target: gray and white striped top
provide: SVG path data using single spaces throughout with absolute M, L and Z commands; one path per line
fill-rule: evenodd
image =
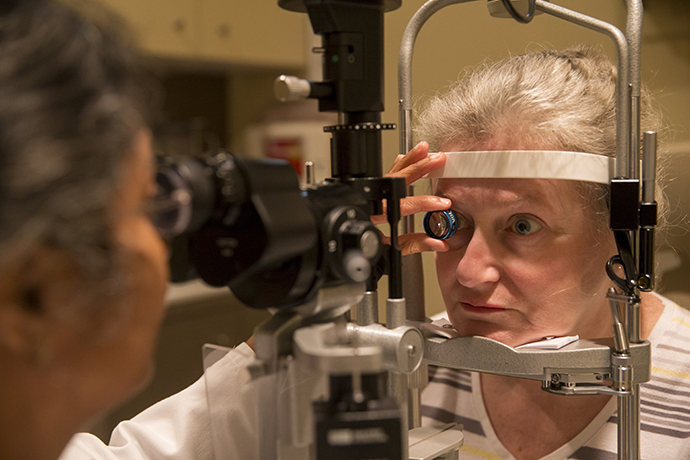
M 690 459 L 690 312 L 680 307 L 668 299 L 662 298 L 665 308 L 649 338 L 652 343 L 652 379 L 641 386 L 641 459 L 648 460 Z M 500 442 L 494 432 L 484 406 L 477 373 L 441 368 L 430 368 L 430 381 L 422 396 L 422 421 L 424 425 L 452 422 L 464 424 L 464 444 L 460 453 L 460 459 L 515 460 Z M 612 398 L 586 428 L 567 444 L 541 459 L 543 460 L 577 459 L 582 460 L 617 460 L 617 398 Z

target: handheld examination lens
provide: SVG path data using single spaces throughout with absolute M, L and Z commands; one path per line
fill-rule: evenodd
M 427 235 L 435 239 L 444 240 L 453 236 L 457 230 L 457 218 L 454 212 L 450 210 L 446 210 L 444 211 L 435 211 L 427 212 L 423 221 L 423 226 Z

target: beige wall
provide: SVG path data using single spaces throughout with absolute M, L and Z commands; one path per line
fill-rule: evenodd
M 440 88 L 447 87 L 466 67 L 477 65 L 487 58 L 498 59 L 532 50 L 544 48 L 562 48 L 580 43 L 601 44 L 612 59 L 616 56 L 615 47 L 607 37 L 547 15 L 541 15 L 525 26 L 512 20 L 492 18 L 488 15 L 485 2 L 479 1 L 446 7 L 430 19 L 422 30 L 416 43 L 413 61 L 413 93 L 417 102 L 421 102 Z M 673 132 L 667 137 L 677 144 L 690 142 L 690 29 L 690 3 L 676 0 L 647 0 L 643 34 L 642 63 L 642 79 L 654 92 L 666 115 Z M 383 121 L 397 121 L 397 57 L 402 34 L 409 19 L 424 2 L 420 0 L 403 0 L 402 8 L 386 14 L 386 110 Z M 558 0 L 554 3 L 609 22 L 624 30 L 626 13 L 624 0 Z M 425 255 L 425 274 L 427 313 L 431 314 L 443 310 L 442 301 L 436 283 L 432 257 Z M 384 169 L 390 165 L 398 151 L 397 133 L 385 133 L 384 138 Z

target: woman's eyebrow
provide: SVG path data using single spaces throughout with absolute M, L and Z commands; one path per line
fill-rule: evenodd
M 516 193 L 509 197 L 501 197 L 494 201 L 508 210 L 527 206 L 532 207 L 538 207 L 547 212 L 557 212 L 564 209 L 563 203 L 556 197 L 552 197 L 546 194 L 546 191 L 538 190 L 531 190 L 529 191 Z M 457 196 L 453 197 L 444 191 L 435 191 L 433 195 L 445 198 L 450 199 L 454 205 L 458 202 L 458 204 L 462 202 L 462 197 Z

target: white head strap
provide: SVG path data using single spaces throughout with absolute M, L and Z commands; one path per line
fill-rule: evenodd
M 608 183 L 615 173 L 615 159 L 605 156 L 586 153 L 561 151 L 463 151 L 465 152 L 446 152 L 447 160 L 444 167 L 428 174 L 428 178 L 517 178 L 540 179 L 563 179 L 604 183 Z

